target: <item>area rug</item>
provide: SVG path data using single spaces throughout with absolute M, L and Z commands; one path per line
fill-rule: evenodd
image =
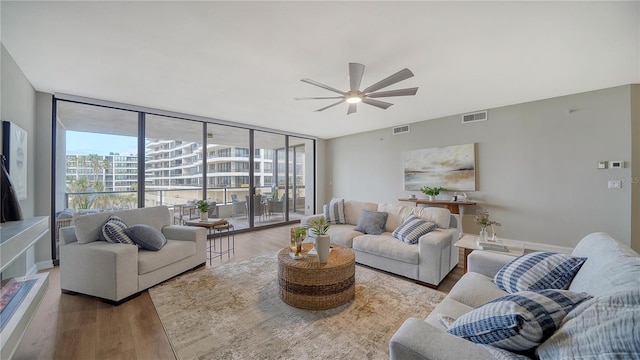
M 278 295 L 277 272 L 277 254 L 273 253 L 211 269 L 202 269 L 182 275 L 150 289 L 149 293 L 177 357 L 182 360 L 193 359 L 387 359 L 389 339 L 408 317 L 425 318 L 446 295 L 435 290 L 361 266 L 356 266 L 356 293 L 354 301 L 333 309 L 313 311 L 294 308 L 282 302 Z

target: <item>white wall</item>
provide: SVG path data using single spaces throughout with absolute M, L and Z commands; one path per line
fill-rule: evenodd
M 0 116 L 2 121 L 10 121 L 27 131 L 27 199 L 19 201 L 24 219 L 39 215 L 48 215 L 48 213 L 40 213 L 35 210 L 39 193 L 36 188 L 36 184 L 39 154 L 37 145 L 39 140 L 38 134 L 39 128 L 36 123 L 35 106 L 36 91 L 33 87 L 4 46 L 0 45 L 0 50 L 1 106 Z M 11 266 L 3 272 L 3 277 L 22 276 L 26 274 L 35 272 L 36 250 L 30 248 Z M 36 245 L 48 244 L 50 237 L 46 234 Z M 0 140 L 2 136 L 0 127 Z
M 607 189 L 609 178 L 631 179 L 632 142 L 631 127 L 631 85 L 493 109 L 489 109 L 489 121 L 463 124 L 459 115 L 411 124 L 411 133 L 393 136 L 390 128 L 327 140 L 326 196 L 320 199 L 320 206 L 332 197 L 337 197 L 378 202 L 398 203 L 398 198 L 421 193 L 405 191 L 403 185 L 403 153 L 408 150 L 471 143 L 476 143 L 477 177 L 477 191 L 467 194 L 489 211 L 493 219 L 504 224 L 498 231 L 502 237 L 563 246 L 574 246 L 584 235 L 596 231 L 605 231 L 624 243 L 631 244 L 631 185 L 625 182 L 622 189 Z M 616 170 L 597 170 L 598 160 L 624 160 L 628 167 Z M 468 210 L 463 223 L 466 232 L 477 232 L 477 227 L 471 217 L 475 209 Z M 393 117 L 392 107 L 388 114 Z

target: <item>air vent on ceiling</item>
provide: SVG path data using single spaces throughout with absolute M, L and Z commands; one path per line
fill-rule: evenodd
M 399 127 L 394 127 L 392 130 L 392 134 L 395 135 L 406 133 L 410 132 L 410 127 L 407 123 L 407 125 L 397 126 Z
M 487 120 L 487 111 L 483 111 L 479 112 L 467 114 L 462 115 L 462 123 L 467 123 Z

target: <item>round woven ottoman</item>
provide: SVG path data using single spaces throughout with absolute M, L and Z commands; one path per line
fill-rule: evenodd
M 304 257 L 300 259 L 293 259 L 290 255 L 290 251 L 288 247 L 278 253 L 278 267 L 279 297 L 287 304 L 298 308 L 314 310 L 330 309 L 344 304 L 352 300 L 355 295 L 355 253 L 350 249 L 333 243 L 328 262 L 320 265 L 316 256 L 305 256 L 314 244 L 304 243 L 302 252 Z

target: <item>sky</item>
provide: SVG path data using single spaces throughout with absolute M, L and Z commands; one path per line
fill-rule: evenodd
M 123 154 L 137 154 L 137 137 L 122 136 L 84 132 L 66 131 L 66 153 L 71 154 L 86 155 L 90 154 L 107 155 L 111 152 Z

